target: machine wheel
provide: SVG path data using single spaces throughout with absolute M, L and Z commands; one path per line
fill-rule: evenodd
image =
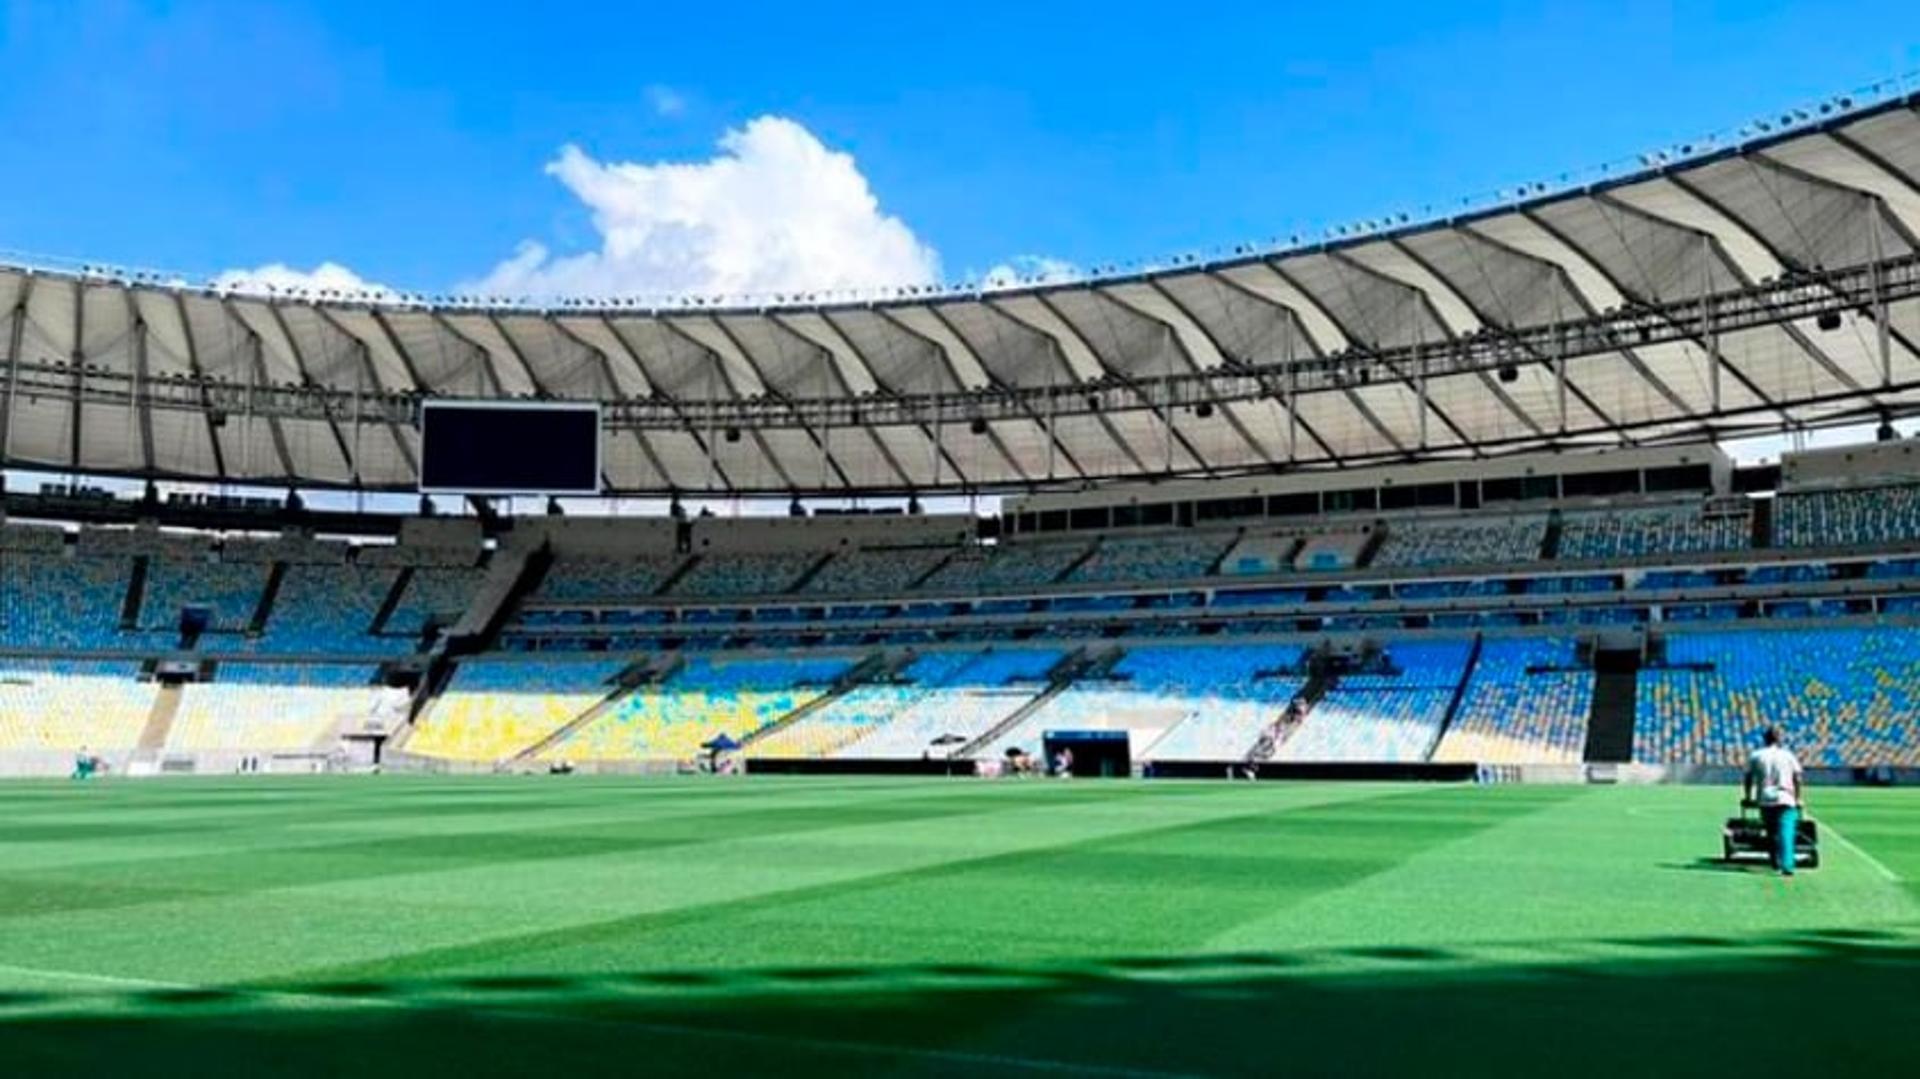
M 1735 861 L 1735 852 L 1733 843 L 1731 838 L 1723 835 L 1722 845 L 1723 849 L 1722 860 L 1729 863 Z

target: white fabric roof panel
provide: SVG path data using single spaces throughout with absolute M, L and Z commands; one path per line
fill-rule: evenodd
M 73 410 L 69 405 L 52 398 L 36 398 L 28 396 L 15 401 L 8 428 L 6 452 L 9 461 L 30 465 L 64 470 L 72 466 L 71 435 L 73 427 Z
M 703 447 L 704 437 L 696 437 L 693 433 L 667 430 L 643 431 L 644 441 L 653 451 L 659 470 L 664 471 L 668 489 L 678 491 L 725 490 L 735 486 L 727 475 L 712 464 Z
M 764 379 L 741 348 L 716 321 L 710 318 L 676 318 L 665 320 L 669 328 L 692 342 L 707 354 L 707 363 L 714 366 L 710 375 L 727 388 L 731 396 L 752 398 L 762 396 L 766 391 Z
M 503 396 L 523 396 L 532 394 L 535 390 L 530 373 L 531 365 L 522 361 L 517 351 L 501 330 L 497 321 L 490 316 L 447 314 L 440 321 L 458 338 L 484 353 L 489 379 Z
M 81 436 L 79 441 L 80 455 L 75 466 L 81 469 L 117 473 L 135 472 L 147 467 L 141 431 L 141 411 L 129 406 L 85 403 L 80 408 Z
M 894 332 L 922 341 L 933 350 L 929 362 L 942 363 L 952 371 L 960 386 L 975 389 L 989 386 L 994 381 L 995 373 L 980 360 L 971 347 L 944 321 L 926 307 L 913 305 L 887 309 L 878 316 L 882 324 L 891 324 Z M 1047 385 L 1044 379 L 1025 383 L 1029 385 Z
M 71 362 L 76 344 L 76 317 L 78 288 L 70 282 L 56 281 L 41 281 L 29 294 L 23 310 L 21 356 L 25 361 L 62 364 Z
M 483 351 L 452 333 L 433 314 L 406 310 L 374 311 L 372 315 L 388 329 L 422 389 L 453 397 L 476 397 L 493 395 L 494 391 Z
M 214 455 L 212 435 L 207 416 L 202 412 L 171 409 L 151 409 L 150 414 L 153 459 L 152 466 L 156 471 L 187 476 L 202 476 L 219 473 L 219 463 Z
M 847 384 L 826 349 L 789 329 L 777 320 L 758 316 L 724 316 L 714 320 L 729 340 L 751 365 L 756 376 L 771 391 L 790 398 L 823 398 L 845 395 Z
M 556 399 L 602 400 L 618 396 L 609 385 L 600 356 L 577 338 L 559 329 L 550 319 L 533 316 L 503 316 L 496 321 L 502 335 L 513 347 L 517 358 L 541 357 L 541 361 L 533 365 L 538 389 Z
M 653 392 L 644 369 L 625 343 L 602 318 L 557 318 L 554 323 L 560 330 L 593 351 L 603 365 L 611 386 L 608 396 L 615 398 L 647 397 Z
M 384 322 L 365 310 L 345 308 L 325 311 L 328 321 L 360 346 L 370 379 L 384 389 L 405 391 L 417 388 L 417 382 L 409 367 L 409 360 Z
M 650 384 L 658 391 L 670 397 L 688 400 L 730 399 L 736 396 L 729 371 L 716 353 L 664 319 L 608 319 L 616 335 L 641 365 Z
M 145 338 L 147 374 L 152 378 L 190 374 L 192 369 L 190 361 L 191 349 L 181 311 L 174 298 L 163 293 L 141 291 L 126 294 L 132 298 Z
M 276 482 L 288 479 L 288 469 L 282 460 L 276 434 L 277 422 L 260 415 L 228 415 L 224 422 L 215 425 L 215 434 L 225 474 L 236 479 L 264 482 Z
M 1567 358 L 1564 387 L 1549 347 L 1555 324 L 1808 280 L 1792 274 L 1852 272 L 1877 259 L 1903 267 L 1920 256 L 1920 98 L 1878 105 L 1745 146 L 1475 216 L 1416 225 L 1310 248 L 1089 282 L 866 303 L 656 311 L 569 303 L 552 310 L 364 302 L 296 294 L 242 295 L 0 265 L 0 379 L 21 379 L 3 443 L 7 463 L 153 475 L 409 488 L 418 464 L 409 396 L 599 399 L 611 405 L 605 462 L 610 489 L 630 493 L 812 490 L 1001 489 L 1148 475 L 1221 473 L 1302 465 L 1557 444 L 1665 437 L 1716 425 L 1780 426 L 1917 407 L 1920 391 L 1920 299 L 1899 292 L 1884 336 L 1870 304 L 1835 302 L 1841 324 L 1827 331 L 1807 308 L 1769 324 L 1728 325 L 1717 333 L 1718 379 L 1697 325 L 1671 319 L 1658 338 Z M 1204 418 L 1189 395 L 1170 407 L 1153 396 L 1164 380 L 1251 366 L 1258 380 L 1220 378 L 1190 392 L 1266 395 L 1217 400 Z M 357 422 L 341 400 L 372 395 Z M 846 396 L 826 418 L 802 407 Z M 1458 372 L 1458 356 L 1476 355 L 1484 370 Z M 886 403 L 897 396 L 916 402 L 910 417 Z M 730 419 L 701 420 L 717 400 Z M 322 414 L 313 394 L 336 395 Z M 1285 400 L 1297 380 L 1294 421 Z
M 652 456 L 651 447 L 645 444 L 639 431 L 627 431 L 612 434 L 604 440 L 602 452 L 602 468 L 607 484 L 616 489 L 631 490 L 664 490 L 672 485 L 657 466 Z
M 770 450 L 766 435 L 756 430 L 742 430 L 737 440 L 729 439 L 723 430 L 715 432 L 707 442 L 718 468 L 725 472 L 732 487 L 745 490 L 774 491 L 790 488 L 793 478 L 784 469 L 781 459 Z
M 1103 372 L 1090 350 L 1048 311 L 1027 296 L 1003 307 L 988 301 L 938 304 L 930 310 L 963 342 L 969 355 L 985 360 L 988 371 L 1001 381 L 1066 385 L 1096 377 Z
M 1290 282 L 1309 295 L 1351 343 L 1370 348 L 1392 348 L 1444 340 L 1447 335 L 1420 301 L 1417 290 L 1369 270 L 1342 253 L 1280 260 L 1276 265 Z

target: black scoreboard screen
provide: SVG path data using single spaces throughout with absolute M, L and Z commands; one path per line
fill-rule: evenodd
M 422 458 L 420 487 L 423 492 L 457 494 L 598 494 L 600 490 L 600 412 L 597 403 L 524 403 L 423 401 L 421 423 Z

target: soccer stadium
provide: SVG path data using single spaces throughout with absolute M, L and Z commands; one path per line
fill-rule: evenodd
M 1920 95 L 1896 88 L 1791 110 L 1733 140 L 1684 146 L 1594 183 L 1531 186 L 1464 215 L 1399 216 L 1212 258 L 1035 283 L 906 287 L 886 296 L 517 300 L 339 289 L 272 289 L 17 259 L 0 272 L 0 1054 L 10 1075 L 760 1073 L 1180 1075 L 1899 1070 L 1920 981 L 1920 444 L 1902 433 L 1920 412 Z M 1771 726 L 1805 765 L 1820 862 L 1790 881 L 1721 847 L 1749 758 Z M 1750 464 L 1727 451 L 1737 439 L 1841 431 L 1859 437 Z

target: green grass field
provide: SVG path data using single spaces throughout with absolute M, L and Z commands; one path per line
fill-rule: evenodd
M 1913 1010 L 1920 995 L 1920 796 L 1895 790 L 1818 791 L 1827 864 L 1792 881 L 1718 866 L 1717 826 L 1735 795 L 1714 789 L 809 779 L 651 780 L 375 777 L 0 785 L 0 1062 L 6 1074 L 466 1075 L 548 1073 L 1223 1074 L 1743 1072 L 1746 1076 L 1911 1067 Z

